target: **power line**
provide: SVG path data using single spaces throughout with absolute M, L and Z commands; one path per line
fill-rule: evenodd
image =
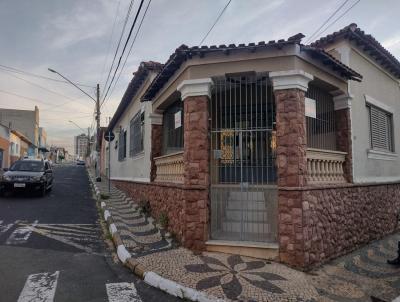
M 332 19 L 336 14 L 349 0 L 345 0 L 329 17 L 329 18 L 325 20 L 321 26 L 310 36 L 306 42 L 306 44 L 310 41 L 311 41 L 314 36 Z
M 114 33 L 116 22 L 118 14 L 121 1 L 122 0 L 119 0 L 118 3 L 115 15 L 114 20 L 110 37 L 108 42 L 108 46 L 106 56 L 103 65 L 101 73 L 100 82 L 102 82 L 103 77 L 105 69 L 106 62 L 107 62 L 111 46 L 112 42 L 112 38 Z
M 128 10 L 126 15 L 121 33 L 117 46 L 116 51 L 115 51 L 111 66 L 110 67 L 106 81 L 104 85 L 104 87 L 106 87 L 110 78 L 115 61 L 115 60 L 117 56 L 122 39 L 126 28 L 127 23 L 129 19 L 134 2 L 134 0 L 131 0 Z
M 229 0 L 218 16 L 214 23 L 206 34 L 203 38 L 199 44 L 200 47 L 204 41 L 208 36 L 212 30 L 218 22 L 221 17 L 231 2 L 231 0 Z
M 130 54 L 139 32 L 142 26 L 142 24 L 147 13 L 147 12 L 152 0 L 149 0 L 144 13 L 141 20 L 138 28 L 135 35 L 133 40 L 130 46 L 130 48 L 120 71 L 116 81 L 110 93 L 110 97 L 111 96 L 118 82 L 123 71 L 129 56 L 130 56 Z
M 54 94 L 70 100 L 70 101 L 62 103 L 63 104 L 57 105 L 53 104 L 51 105 L 60 107 L 63 106 L 72 102 L 77 102 L 77 100 L 54 91 L 47 88 L 36 83 L 23 78 L 22 78 L 10 73 L 8 70 L 2 69 L 0 66 L 0 71 L 4 71 L 8 73 L 9 73 L 9 75 L 13 77 L 28 83 L 32 85 L 40 88 L 44 90 Z M 83 104 L 79 102 L 77 103 L 87 106 L 86 104 Z
M 0 93 L 6 94 L 14 96 L 25 99 L 33 101 L 44 104 L 45 105 L 49 106 L 53 106 L 55 104 L 52 104 L 45 102 L 32 98 L 24 96 L 11 92 L 5 91 L 0 89 Z
M 0 63 L 0 67 L 2 67 L 6 69 L 11 72 L 22 74 L 34 77 L 52 81 L 56 82 L 65 83 L 69 83 L 66 81 L 60 80 L 44 76 L 36 74 L 19 69 L 1 64 Z M 77 83 L 78 86 L 89 87 L 93 87 L 93 86 L 82 84 Z
M 25 96 L 20 95 L 15 93 L 3 90 L 0 89 L 0 93 L 6 94 L 21 98 L 39 103 L 41 103 L 47 106 L 54 107 L 55 107 L 55 105 L 36 99 Z M 48 111 L 64 113 L 69 113 L 73 112 L 75 113 L 78 111 L 55 111 L 47 109 L 42 110 L 40 111 Z M 83 113 L 85 112 L 81 112 L 79 113 Z M 21 108 L 23 107 L 18 107 Z M 59 105 L 58 107 L 60 107 Z
M 87 114 L 87 115 L 71 116 L 66 116 L 63 118 L 74 119 L 78 119 L 85 118 L 93 116 L 93 114 Z M 60 120 L 60 117 L 56 118 L 40 118 L 40 121 L 45 121 Z
M 331 23 L 318 35 L 322 35 L 327 29 L 333 25 L 340 19 L 350 11 L 354 6 L 358 4 L 361 0 L 358 0 L 343 13 Z
M 139 7 L 135 16 L 134 21 L 132 25 L 125 43 L 117 65 L 114 71 L 114 73 L 106 92 L 106 93 L 103 98 L 102 102 L 103 104 L 105 100 L 112 84 L 114 80 L 119 67 L 123 56 L 125 52 L 127 45 L 129 41 L 138 17 L 142 8 L 142 7 L 144 0 L 141 0 Z

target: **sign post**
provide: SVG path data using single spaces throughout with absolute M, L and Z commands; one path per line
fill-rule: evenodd
M 111 155 L 111 143 L 114 139 L 115 137 L 114 133 L 109 130 L 110 131 L 106 132 L 104 137 L 105 139 L 108 143 L 108 179 L 108 191 L 110 195 L 110 191 L 111 173 L 111 167 L 110 163 Z

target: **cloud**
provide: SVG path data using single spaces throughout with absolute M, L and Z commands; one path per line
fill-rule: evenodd
M 400 32 L 398 32 L 391 37 L 387 39 L 382 42 L 382 45 L 390 51 L 394 52 L 400 50 Z
M 130 0 L 75 0 L 63 1 L 43 0 L 41 1 L 0 1 L 0 35 L 2 42 L 0 50 L 0 63 L 47 76 L 55 76 L 47 71 L 48 67 L 54 68 L 75 82 L 93 85 L 100 83 L 101 92 L 105 90 L 104 81 L 109 69 Z M 158 0 L 152 2 L 129 59 L 118 83 L 102 110 L 102 125 L 106 125 L 106 118 L 112 115 L 117 107 L 128 84 L 141 61 L 154 60 L 162 63 L 166 61 L 171 53 L 181 44 L 196 45 L 206 33 L 228 0 L 205 0 L 201 1 L 173 0 Z M 205 42 L 209 45 L 216 44 L 244 43 L 286 38 L 300 32 L 309 35 L 339 6 L 338 1 L 328 1 L 312 0 L 304 1 L 272 0 L 245 0 L 232 2 Z M 28 79 L 77 101 L 62 105 L 70 99 L 49 92 L 6 75 L 0 72 L 0 89 L 6 90 L 55 105 L 51 106 L 38 103 L 40 110 L 41 125 L 46 127 L 48 133 L 49 141 L 54 143 L 72 145 L 74 135 L 79 134 L 80 130 L 67 121 L 71 119 L 84 128 L 92 125 L 93 102 L 71 85 L 32 78 Z M 391 34 L 388 28 L 398 28 L 399 0 L 388 0 L 384 7 L 376 1 L 363 1 L 348 14 L 333 26 L 327 30 L 326 35 L 354 21 L 368 33 L 372 34 L 395 55 L 400 56 L 400 32 Z M 33 109 L 35 102 L 0 93 L 0 107 L 9 107 Z M 117 7 L 120 1 L 120 5 L 110 46 L 109 43 Z M 108 49 L 110 50 L 103 75 L 102 71 Z M 93 89 L 85 87 L 87 93 L 94 93 Z M 133 21 L 133 12 L 129 24 Z M 135 8 L 140 1 L 135 1 Z

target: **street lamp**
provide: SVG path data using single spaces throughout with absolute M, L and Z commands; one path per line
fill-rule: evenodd
M 95 99 L 77 85 L 67 78 L 55 70 L 50 68 L 48 68 L 49 71 L 58 75 L 78 89 L 87 96 L 95 102 L 96 106 L 96 127 L 97 131 L 96 140 L 96 174 L 97 175 L 96 179 L 97 181 L 101 181 L 101 177 L 99 172 L 97 168 L 99 166 L 97 163 L 99 155 L 98 154 L 100 150 L 100 141 L 98 137 L 97 136 L 99 135 L 100 131 L 100 91 L 99 84 L 96 85 L 96 99 Z

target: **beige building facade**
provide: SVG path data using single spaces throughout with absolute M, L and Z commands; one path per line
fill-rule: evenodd
M 373 56 L 345 41 L 338 40 L 307 45 L 300 43 L 304 35 L 298 34 L 285 40 L 235 45 L 193 47 L 179 46 L 150 82 L 136 74 L 131 83 L 138 83 L 135 93 L 123 99 L 109 127 L 117 136 L 111 147 L 111 175 L 115 185 L 124 190 L 136 201 L 148 201 L 155 217 L 167 215 L 169 223 L 168 228 L 184 246 L 194 250 L 221 251 L 278 260 L 296 267 L 311 267 L 350 251 L 360 245 L 396 230 L 400 204 L 400 183 L 396 152 L 400 134 L 396 129 L 399 94 L 400 62 L 381 51 Z M 143 140 L 144 158 L 133 165 L 128 157 L 129 147 L 134 147 L 137 139 Z M 382 70 L 376 58 L 384 55 L 390 70 Z M 365 39 L 358 28 L 351 26 L 344 29 L 354 31 Z M 367 46 L 379 48 L 372 39 Z

